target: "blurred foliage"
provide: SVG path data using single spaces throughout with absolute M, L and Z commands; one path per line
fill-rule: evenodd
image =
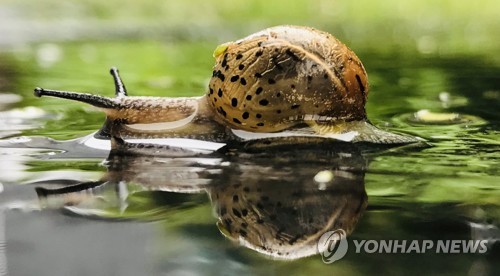
M 481 53 L 500 49 L 500 22 L 498 18 L 499 2 L 494 0 L 482 0 L 474 4 L 448 0 L 397 1 L 393 0 L 371 1 L 367 0 L 355 1 L 306 0 L 288 1 L 268 1 L 264 0 L 244 1 L 231 1 L 227 0 L 211 1 L 198 0 L 188 1 L 98 1 L 94 0 L 80 1 L 69 1 L 45 0 L 41 1 L 17 0 L 4 0 L 0 7 L 4 15 L 0 22 L 9 22 L 9 26 L 2 29 L 13 36 L 0 38 L 0 42 L 13 42 L 63 40 L 85 40 L 92 39 L 105 40 L 121 38 L 144 38 L 175 41 L 184 40 L 204 40 L 222 42 L 235 39 L 266 27 L 282 24 L 308 25 L 331 32 L 347 43 L 354 49 L 369 49 L 388 52 L 399 51 L 418 51 L 422 53 L 454 54 L 461 53 Z

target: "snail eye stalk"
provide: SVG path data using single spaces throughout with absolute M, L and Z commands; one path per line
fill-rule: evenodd
M 68 99 L 82 102 L 87 103 L 100 108 L 116 108 L 120 105 L 111 98 L 96 95 L 85 93 L 76 92 L 68 91 L 61 91 L 41 88 L 37 87 L 34 91 L 34 95 L 38 97 L 49 96 Z M 110 74 L 112 75 L 115 85 L 115 96 L 118 98 L 127 96 L 127 92 L 122 80 L 116 67 L 112 67 L 110 70 Z
M 63 91 L 47 89 L 37 87 L 34 91 L 34 95 L 38 97 L 46 96 L 50 96 L 54 97 L 67 99 L 82 102 L 87 103 L 96 107 L 103 108 L 116 108 L 120 105 L 116 102 L 113 99 L 101 96 L 85 93 L 76 92 L 68 91 Z
M 110 74 L 111 74 L 114 80 L 115 86 L 115 96 L 117 97 L 121 97 L 128 96 L 126 88 L 119 74 L 119 70 L 115 67 L 112 67 L 110 70 Z

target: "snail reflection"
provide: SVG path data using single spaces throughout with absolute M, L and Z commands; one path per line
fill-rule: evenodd
M 155 145 L 130 145 L 122 141 L 115 141 L 114 148 L 107 159 L 108 172 L 98 181 L 69 186 L 58 189 L 38 187 L 39 200 L 54 207 L 58 203 L 73 208 L 87 205 L 101 195 L 99 188 L 104 185 L 116 185 L 117 191 L 115 196 L 124 202 L 119 208 L 127 209 L 127 196 L 122 189 L 127 184 L 139 185 L 143 190 L 164 191 L 174 193 L 206 193 L 211 202 L 217 220 L 216 224 L 222 234 L 234 242 L 273 258 L 294 259 L 317 254 L 317 241 L 324 232 L 341 228 L 351 234 L 367 203 L 367 197 L 364 186 L 364 177 L 367 161 L 362 151 L 358 146 L 348 143 L 325 143 L 301 145 L 284 152 L 282 144 L 261 149 L 257 146 L 249 144 L 244 145 L 248 150 L 236 150 L 231 146 L 226 146 L 211 154 L 184 155 L 180 157 L 169 156 L 173 148 L 160 148 Z

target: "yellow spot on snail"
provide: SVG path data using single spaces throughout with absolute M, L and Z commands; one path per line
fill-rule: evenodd
M 221 44 L 217 46 L 213 53 L 213 57 L 216 58 L 225 53 L 230 43 L 232 43 L 233 42 L 229 42 L 227 43 Z

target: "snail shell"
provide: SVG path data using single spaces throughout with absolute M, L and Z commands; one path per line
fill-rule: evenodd
M 207 95 L 220 120 L 234 128 L 255 132 L 274 132 L 286 129 L 300 122 L 315 121 L 349 121 L 366 119 L 365 105 L 368 92 L 368 87 L 366 71 L 358 57 L 345 45 L 330 34 L 312 28 L 293 26 L 279 26 L 261 31 L 235 42 L 224 44 L 218 47 L 214 54 L 216 61 Z

